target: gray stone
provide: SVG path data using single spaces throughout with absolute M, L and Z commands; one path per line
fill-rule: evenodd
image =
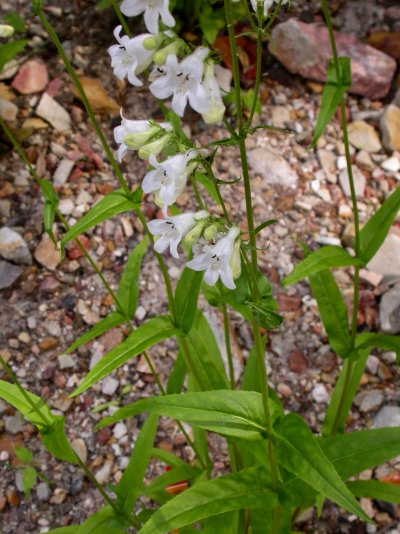
M 361 392 L 355 399 L 355 404 L 358 405 L 361 412 L 368 412 L 377 410 L 382 404 L 384 400 L 384 396 L 381 390 L 372 390 L 371 391 Z
M 40 501 L 47 501 L 49 500 L 51 495 L 51 491 L 47 483 L 45 482 L 41 482 L 37 485 L 36 490 L 37 496 Z
M 379 312 L 380 322 L 382 331 L 386 333 L 393 334 L 400 333 L 400 284 L 397 284 L 383 295 L 380 303 Z
M 63 354 L 59 356 L 58 357 L 59 368 L 62 370 L 75 367 L 75 361 L 73 357 L 68 354 Z
M 400 426 L 400 406 L 384 406 L 378 413 L 375 418 L 373 426 L 374 428 L 391 427 L 396 427 Z
M 42 97 L 36 110 L 36 114 L 51 124 L 55 130 L 62 132 L 70 129 L 71 125 L 71 119 L 67 111 L 55 100 L 46 93 L 43 93 Z
M 319 149 L 317 153 L 318 158 L 321 166 L 325 173 L 327 180 L 331 183 L 337 183 L 336 164 L 336 157 L 334 153 L 330 151 L 323 149 Z
M 3 227 L 0 231 L 0 254 L 4 259 L 12 261 L 19 264 L 31 264 L 32 260 L 27 244 L 21 235 L 8 227 Z
M 356 148 L 371 153 L 379 152 L 382 147 L 379 137 L 374 127 L 364 121 L 356 121 L 349 124 L 348 128 L 349 138 L 350 143 Z
M 271 117 L 270 121 L 272 126 L 279 128 L 286 128 L 291 121 L 291 116 L 290 112 L 288 108 L 284 106 L 276 106 L 272 108 Z
M 357 167 L 353 165 L 352 167 L 356 193 L 357 197 L 363 197 L 366 184 L 366 179 L 364 175 L 361 170 Z M 339 178 L 339 182 L 343 191 L 347 197 L 351 198 L 351 193 L 349 181 L 347 167 L 340 172 Z
M 17 413 L 17 414 L 13 416 L 9 416 L 5 418 L 5 427 L 6 431 L 12 434 L 16 434 L 22 432 L 24 427 L 24 421 L 19 413 Z
M 267 147 L 263 148 L 257 148 L 249 152 L 249 163 L 254 172 L 264 179 L 267 184 L 274 185 L 278 185 L 284 187 L 290 187 L 296 185 L 298 181 L 298 175 L 283 157 L 273 150 Z
M 102 393 L 106 395 L 112 396 L 116 391 L 119 385 L 119 382 L 115 379 L 111 377 L 108 377 L 104 379 L 102 386 Z
M 375 256 L 368 264 L 368 270 L 378 274 L 382 274 L 384 276 L 400 276 L 400 237 L 394 234 L 389 234 Z
M 18 266 L 12 264 L 5 261 L 0 260 L 0 290 L 12 286 L 22 273 L 22 269 Z

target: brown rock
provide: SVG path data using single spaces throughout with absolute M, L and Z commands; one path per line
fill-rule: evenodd
M 270 51 L 290 72 L 299 74 L 306 78 L 325 82 L 328 62 L 332 55 L 328 31 L 325 27 L 314 24 L 307 24 L 292 18 L 285 22 L 277 25 L 272 32 L 272 41 L 274 45 L 270 47 Z M 380 99 L 388 94 L 396 68 L 396 61 L 387 55 L 360 41 L 352 35 L 336 32 L 336 38 L 339 55 L 351 57 L 352 78 L 353 82 L 350 91 L 354 93 L 373 99 Z
M 382 31 L 380 32 L 375 32 L 370 35 L 368 39 L 368 43 L 372 46 L 392 57 L 398 61 L 400 61 L 400 32 L 390 32 Z
M 110 428 L 106 427 L 101 429 L 100 429 L 98 433 L 97 434 L 97 440 L 100 445 L 102 445 L 106 444 L 111 437 L 111 433 L 112 435 Z
M 47 85 L 49 80 L 46 66 L 42 63 L 36 60 L 30 60 L 23 65 L 19 70 L 12 83 L 12 87 L 22 94 L 27 95 L 43 91 Z
M 56 269 L 62 259 L 61 253 L 56 247 L 47 234 L 44 234 L 39 244 L 35 250 L 34 255 L 35 259 L 43 266 L 47 269 L 52 271 Z
M 385 148 L 390 151 L 400 150 L 400 108 L 392 104 L 387 107 L 381 119 L 380 123 L 382 134 L 382 141 Z
M 293 297 L 281 294 L 278 297 L 279 309 L 280 311 L 293 312 L 298 311 L 301 307 L 301 299 L 298 297 Z
M 45 337 L 39 344 L 39 346 L 42 351 L 47 351 L 53 349 L 58 346 L 59 340 L 53 337 Z
M 110 115 L 118 114 L 120 110 L 120 106 L 114 99 L 110 97 L 106 90 L 98 79 L 84 76 L 80 76 L 79 80 L 95 113 L 102 113 Z M 75 97 L 80 98 L 79 94 L 74 87 L 73 90 Z
M 303 352 L 298 350 L 291 352 L 289 356 L 289 366 L 290 370 L 296 373 L 303 373 L 308 367 L 308 363 L 306 358 Z

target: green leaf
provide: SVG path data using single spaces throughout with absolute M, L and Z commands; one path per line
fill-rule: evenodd
M 294 284 L 311 275 L 327 269 L 340 267 L 353 266 L 364 266 L 364 262 L 361 260 L 351 256 L 347 251 L 337 246 L 325 246 L 316 251 L 311 253 L 299 264 L 295 268 L 291 274 L 282 281 L 282 285 L 286 286 Z
M 383 204 L 369 220 L 361 230 L 360 235 L 360 253 L 359 257 L 367 264 L 375 255 L 383 243 L 389 231 L 400 208 L 400 186 L 386 200 Z
M 0 397 L 13 406 L 30 422 L 37 427 L 41 435 L 43 445 L 47 448 L 48 451 L 58 458 L 72 463 L 76 463 L 76 456 L 67 439 L 64 432 L 64 425 L 65 421 L 62 416 L 57 416 L 52 414 L 48 406 L 37 396 L 25 390 L 26 395 L 30 398 L 32 403 L 36 406 L 37 411 L 33 409 L 31 404 L 21 392 L 17 386 L 0 380 Z M 42 417 L 37 412 L 42 413 Z
M 374 480 L 360 480 L 349 482 L 347 485 L 350 490 L 355 496 L 360 498 L 362 497 L 400 504 L 400 488 L 398 485 L 390 483 L 386 483 Z
M 312 274 L 309 278 L 311 287 L 313 294 L 317 301 L 320 314 L 331 346 L 336 353 L 344 358 L 348 356 L 352 349 L 352 341 L 349 329 L 348 315 L 347 308 L 336 282 L 332 274 L 329 270 L 323 270 L 318 273 Z
M 140 205 L 131 199 L 128 199 L 122 190 L 118 190 L 111 193 L 102 199 L 73 226 L 70 229 L 61 240 L 61 245 L 63 249 L 66 244 L 89 229 L 102 222 L 112 217 L 127 211 L 137 209 Z
M 257 317 L 256 316 L 257 323 L 267 329 L 274 329 L 279 328 L 284 318 L 276 313 L 262 305 L 251 302 L 247 302 L 247 305 L 257 312 L 256 313 Z
M 399 455 L 400 433 L 400 427 L 372 429 L 344 434 L 340 434 L 327 438 L 320 439 L 319 444 L 326 455 L 330 460 L 341 477 L 345 480 L 365 470 L 376 466 L 390 460 Z
M 167 383 L 166 391 L 168 394 L 181 393 L 184 383 L 187 372 L 187 367 L 183 355 L 179 350 L 177 358 L 174 364 Z
M 20 33 L 25 32 L 26 28 L 24 21 L 20 15 L 16 12 L 7 12 L 3 17 L 3 19 L 4 23 L 9 25 L 13 27 L 15 31 Z
M 76 533 L 80 527 L 79 525 L 73 525 L 66 527 L 62 527 L 54 529 L 48 532 L 47 534 L 76 534 Z
M 279 464 L 314 488 L 315 490 L 341 506 L 351 513 L 355 514 L 364 520 L 370 522 L 369 518 L 362 509 L 344 483 L 327 457 L 323 452 L 317 440 L 303 419 L 296 414 L 290 414 L 278 421 L 274 428 L 275 433 L 272 438 L 275 445 L 275 450 Z
M 264 470 L 256 468 L 242 471 L 233 475 L 229 475 L 198 484 L 179 495 L 160 508 L 141 529 L 140 534 L 162 534 L 173 529 L 183 527 L 205 519 L 212 516 L 227 512 L 246 508 L 263 507 L 267 504 L 272 507 L 278 505 L 277 495 L 269 487 L 269 480 L 265 476 Z
M 327 74 L 327 82 L 323 92 L 320 111 L 318 117 L 311 146 L 315 146 L 318 140 L 324 132 L 327 126 L 332 119 L 345 93 L 351 85 L 351 63 L 350 58 L 346 57 L 338 57 L 340 76 L 338 80 L 334 59 L 330 59 L 329 62 Z
M 146 252 L 148 244 L 146 236 L 132 251 L 125 266 L 125 268 L 120 281 L 117 293 L 117 297 L 122 309 L 121 311 L 127 318 L 131 319 L 136 311 L 139 293 L 139 277 L 141 269 L 143 257 Z
M 1 72 L 5 65 L 15 57 L 28 45 L 29 41 L 26 39 L 21 39 L 23 40 L 18 40 L 10 42 L 0 45 L 0 70 Z
M 32 452 L 28 449 L 24 447 L 15 447 L 15 450 L 16 456 L 21 462 L 25 464 L 29 464 L 33 461 L 33 457 Z
M 235 436 L 247 439 L 262 439 L 265 433 L 266 426 L 262 404 L 262 398 L 259 393 L 227 390 L 220 390 L 176 395 L 168 395 L 160 397 L 142 399 L 119 410 L 99 423 L 98 428 L 102 427 L 132 416 L 145 412 L 155 413 L 178 420 L 182 420 L 208 430 L 228 436 Z M 277 409 L 271 401 L 271 407 L 274 415 Z
M 355 347 L 357 350 L 361 350 L 374 348 L 378 348 L 386 350 L 391 350 L 396 352 L 398 361 L 400 360 L 400 336 L 395 336 L 386 334 L 376 333 L 363 333 L 358 335 L 355 342 Z
M 196 467 L 188 464 L 185 464 L 178 467 L 173 468 L 155 479 L 149 486 L 145 486 L 143 489 L 144 494 L 152 499 L 163 503 L 170 499 L 169 494 L 165 491 L 168 486 L 184 481 L 188 481 L 189 482 L 194 481 L 199 477 L 202 472 Z
M 101 11 L 102 11 L 112 6 L 113 0 L 99 0 L 96 4 L 96 10 Z
M 162 449 L 157 448 L 153 448 L 152 451 L 152 456 L 157 459 L 169 466 L 172 467 L 178 467 L 188 465 L 183 460 L 174 454 L 171 453 Z
M 196 316 L 198 299 L 204 272 L 198 272 L 185 267 L 178 282 L 175 295 L 177 326 L 181 329 L 184 334 L 188 334 L 192 327 Z
M 139 354 L 160 341 L 168 338 L 176 334 L 176 330 L 171 321 L 170 316 L 162 316 L 151 319 L 144 323 L 136 330 L 131 333 L 127 339 L 104 356 L 94 367 L 88 374 L 80 385 L 70 396 L 75 397 L 85 391 L 95 383 L 109 374 L 114 370 L 120 367 L 130 359 L 139 355 Z
M 102 533 L 113 534 L 119 534 L 126 532 L 123 518 L 116 516 L 115 511 L 110 506 L 106 506 L 91 516 L 76 530 L 76 534 L 98 534 Z
M 207 191 L 214 201 L 219 204 L 220 200 L 218 194 L 217 194 L 215 186 L 211 179 L 207 176 L 203 174 L 196 172 L 194 175 L 194 179 L 201 184 L 203 188 Z
M 57 241 L 55 236 L 53 232 L 53 225 L 55 220 L 56 212 L 56 208 L 51 204 L 45 201 L 44 207 L 43 218 L 43 222 L 45 231 L 50 238 L 56 247 L 57 245 Z
M 261 232 L 264 229 L 274 224 L 278 223 L 278 220 L 269 220 L 264 222 L 255 228 L 254 233 L 257 234 Z
M 186 339 L 189 350 L 191 356 L 190 360 L 186 359 L 185 362 L 186 366 L 190 371 L 198 383 L 202 390 L 210 390 L 227 389 L 229 385 L 226 375 L 224 363 L 214 334 L 207 320 L 202 312 L 198 309 L 195 322 Z M 186 354 L 183 350 L 182 355 L 186 358 Z M 194 359 L 194 366 L 192 364 Z
M 87 332 L 81 336 L 67 349 L 66 353 L 70 353 L 74 351 L 81 346 L 89 342 L 105 333 L 114 328 L 122 324 L 127 320 L 117 312 L 113 312 L 103 319 Z
M 127 467 L 124 472 L 122 477 L 116 488 L 117 498 L 118 503 L 125 514 L 130 514 L 142 490 L 145 474 L 152 455 L 152 448 L 157 428 L 158 416 L 150 414 L 138 435 Z
M 239 532 L 239 515 L 237 511 L 229 512 L 223 514 L 219 514 L 211 517 L 206 520 L 204 525 L 203 534 L 231 534 L 234 532 Z
M 22 480 L 23 488 L 25 496 L 29 496 L 32 489 L 35 486 L 37 478 L 37 472 L 35 468 L 31 466 L 28 466 L 22 470 Z
M 249 354 L 244 371 L 242 381 L 242 390 L 247 391 L 255 391 L 261 393 L 262 391 L 262 381 L 261 374 L 259 370 L 259 366 L 257 358 L 257 351 L 255 346 L 253 346 Z M 266 341 L 266 337 L 262 337 L 262 344 L 263 348 L 265 351 Z
M 358 388 L 365 368 L 370 349 L 358 351 L 352 356 L 345 360 L 344 364 L 341 370 L 332 395 L 325 417 L 322 428 L 322 432 L 323 436 L 328 436 L 338 432 L 344 432 L 347 417 L 349 412 L 355 395 Z

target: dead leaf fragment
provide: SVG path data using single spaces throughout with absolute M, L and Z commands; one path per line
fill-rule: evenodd
M 120 105 L 111 97 L 109 95 L 99 79 L 84 76 L 80 76 L 79 80 L 95 113 L 111 115 L 119 114 L 120 109 Z M 75 97 L 80 98 L 79 94 L 75 87 L 73 87 L 73 92 Z

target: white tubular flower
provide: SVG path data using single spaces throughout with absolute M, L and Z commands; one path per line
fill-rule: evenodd
M 8 25 L 0 24 L 0 37 L 5 38 L 11 37 L 14 33 L 14 29 L 12 26 Z
M 201 211 L 196 213 L 186 213 L 171 217 L 167 217 L 164 219 L 156 219 L 149 222 L 148 225 L 149 231 L 155 236 L 159 236 L 155 243 L 154 248 L 160 254 L 169 248 L 171 255 L 178 260 L 179 256 L 177 248 L 182 240 L 191 229 L 197 225 L 199 220 L 208 217 L 208 213 L 205 211 Z
M 263 3 L 264 7 L 264 15 L 266 16 L 273 3 L 278 3 L 278 0 L 251 0 L 251 3 L 253 8 L 256 13 L 257 11 L 257 4 L 259 3 Z M 289 0 L 282 0 L 281 6 L 287 4 Z
M 122 117 L 121 125 L 114 128 L 114 138 L 116 143 L 120 145 L 118 152 L 118 159 L 121 163 L 129 149 L 131 150 L 139 149 L 151 140 L 153 136 L 160 132 L 161 128 L 168 132 L 172 132 L 172 126 L 168 123 L 161 123 L 157 125 L 146 120 L 129 120 Z
M 155 168 L 147 173 L 142 183 L 142 188 L 145 193 L 157 192 L 156 201 L 162 205 L 164 214 L 166 213 L 168 206 L 174 203 L 183 190 L 186 184 L 188 176 L 192 173 L 196 165 L 192 161 L 197 155 L 197 151 L 192 150 L 184 154 L 178 154 L 169 158 L 163 162 L 159 163 L 154 155 L 150 155 L 149 162 Z
M 143 42 L 150 37 L 150 34 L 143 34 L 130 39 L 127 35 L 121 36 L 122 26 L 120 25 L 114 29 L 114 35 L 119 44 L 110 46 L 108 50 L 112 60 L 111 63 L 115 76 L 121 80 L 127 78 L 130 83 L 135 86 L 139 86 L 143 85 L 137 75 L 143 72 L 151 63 L 155 51 L 146 49 Z
M 202 118 L 206 124 L 217 124 L 222 122 L 226 108 L 223 102 L 221 91 L 215 72 L 215 66 L 213 62 L 208 62 L 205 68 L 204 79 L 203 83 L 207 96 L 210 108 L 207 112 L 202 114 Z
M 204 68 L 204 62 L 210 52 L 207 48 L 199 47 L 192 54 L 188 56 L 179 63 L 176 55 L 170 54 L 166 60 L 165 66 L 154 70 L 152 74 L 153 82 L 150 86 L 150 90 L 156 98 L 163 99 L 173 96 L 172 103 L 173 111 L 177 114 L 182 117 L 188 101 L 191 107 L 199 113 L 205 113 L 209 111 L 210 107 L 207 97 L 207 93 L 202 83 Z
M 123 0 L 123 1 L 120 7 L 123 14 L 129 17 L 137 16 L 144 13 L 144 20 L 147 30 L 153 34 L 157 34 L 159 31 L 159 18 L 161 17 L 162 22 L 169 27 L 175 26 L 175 21 L 169 10 L 169 0 Z
M 185 265 L 196 271 L 205 271 L 204 280 L 208 285 L 213 286 L 220 277 L 223 284 L 229 289 L 236 289 L 232 272 L 231 261 L 235 243 L 241 231 L 237 227 L 233 227 L 226 236 L 219 239 L 215 245 L 204 245 L 201 250 L 196 251 L 194 258 Z

